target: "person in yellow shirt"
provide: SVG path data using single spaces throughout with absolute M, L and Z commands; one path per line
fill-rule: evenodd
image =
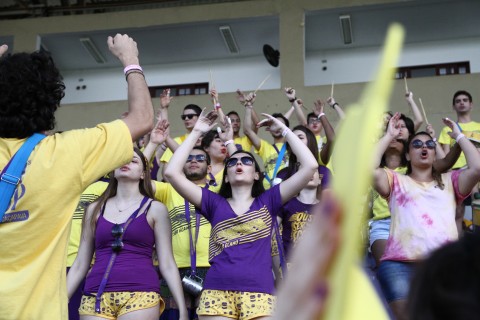
M 127 35 L 117 35 L 108 38 L 108 46 L 113 55 L 117 57 L 123 65 L 128 87 L 128 114 L 121 120 L 100 124 L 94 128 L 68 131 L 46 137 L 38 144 L 30 156 L 23 174 L 0 226 L 0 319 L 10 320 L 29 319 L 68 319 L 66 281 L 66 250 L 72 217 L 82 192 L 89 185 L 108 172 L 130 161 L 133 155 L 132 142 L 151 130 L 153 122 L 153 109 L 147 85 L 139 63 L 137 46 L 134 40 Z M 0 117 L 0 168 L 4 168 L 26 139 L 34 133 L 42 133 L 54 128 L 56 111 L 64 94 L 65 87 L 60 74 L 49 54 L 44 52 L 18 53 L 0 58 L 0 103 L 2 110 Z M 0 57 L 9 48 L 5 45 L 0 47 Z

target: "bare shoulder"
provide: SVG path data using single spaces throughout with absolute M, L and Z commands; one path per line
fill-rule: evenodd
M 154 219 L 163 218 L 168 217 L 168 211 L 165 205 L 162 203 L 158 201 L 154 200 L 155 201 L 152 201 L 150 208 L 148 212 L 148 216 L 152 217 Z

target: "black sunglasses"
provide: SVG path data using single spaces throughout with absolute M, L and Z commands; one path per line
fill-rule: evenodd
M 424 142 L 418 139 L 414 139 L 411 144 L 413 148 L 418 149 L 422 148 L 425 146 L 429 149 L 435 149 L 436 145 L 435 141 L 431 140 L 428 140 Z
M 252 166 L 254 162 L 254 159 L 248 156 L 244 156 L 240 158 L 234 158 L 236 157 L 229 158 L 226 162 L 226 166 L 229 167 L 235 166 L 238 162 L 239 160 L 241 161 L 243 165 Z
M 206 159 L 206 155 L 200 154 L 196 154 L 198 155 L 189 155 L 186 162 L 190 162 L 194 160 L 197 162 L 205 162 L 207 158 Z
M 198 117 L 198 114 L 184 114 L 186 115 L 181 115 L 181 119 L 184 120 L 188 120 L 186 119 L 190 120 L 194 118 L 192 117 Z
M 113 251 L 118 253 L 119 252 L 123 249 L 124 245 L 122 240 L 121 239 L 122 234 L 123 236 L 124 230 L 123 225 L 115 224 L 112 228 L 111 232 L 113 237 L 115 238 L 111 245 Z

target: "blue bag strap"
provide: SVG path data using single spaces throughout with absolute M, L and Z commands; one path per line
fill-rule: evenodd
M 27 139 L 5 167 L 0 176 L 0 224 L 3 220 L 3 217 L 10 203 L 12 197 L 18 184 L 20 183 L 22 173 L 26 165 L 28 158 L 35 147 L 40 141 L 46 137 L 44 134 L 35 133 Z
M 271 185 L 276 177 L 280 166 L 286 151 L 286 143 L 284 143 L 278 155 L 276 163 L 272 177 L 269 177 L 267 173 L 265 171 L 265 177 L 270 184 Z M 276 147 L 276 145 L 274 145 L 274 146 L 278 153 L 278 149 Z

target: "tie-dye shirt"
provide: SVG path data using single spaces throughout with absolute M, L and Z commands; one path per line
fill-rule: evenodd
M 436 181 L 428 182 L 421 182 L 414 180 L 409 176 L 397 173 L 385 168 L 387 174 L 391 190 L 388 201 L 392 218 L 389 237 L 387 241 L 385 252 L 381 260 L 408 261 L 414 261 L 424 258 L 434 250 L 448 243 L 458 239 L 458 233 L 455 218 L 456 205 L 469 195 L 461 195 L 458 188 L 458 178 L 460 170 L 445 173 L 441 175 L 444 186 L 443 190 L 438 187 Z
M 234 212 L 225 198 L 206 189 L 202 189 L 202 204 L 201 213 L 212 225 L 209 251 L 211 267 L 208 272 L 204 284 L 204 289 L 217 290 L 225 290 L 249 292 L 257 292 L 273 294 L 274 286 L 272 271 L 271 246 L 272 220 L 280 210 L 282 204 L 280 195 L 279 184 L 266 191 L 259 196 L 255 198 L 248 211 L 239 215 Z

